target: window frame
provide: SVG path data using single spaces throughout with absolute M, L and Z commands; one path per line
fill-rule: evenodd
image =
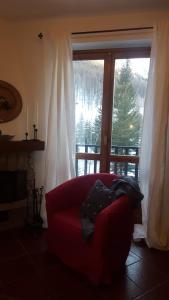
M 138 164 L 139 162 L 139 155 L 135 156 L 125 155 L 115 155 L 111 154 L 111 139 L 112 125 L 113 103 L 114 77 L 115 63 L 115 59 L 140 58 L 146 58 L 150 57 L 151 47 L 132 47 L 128 48 L 122 48 L 87 50 L 73 50 L 73 60 L 85 60 L 104 59 L 104 71 L 103 88 L 102 111 L 101 134 L 101 145 L 99 154 L 87 153 L 76 153 L 76 161 L 81 159 L 86 160 L 100 160 L 100 172 L 110 172 L 110 162 L 122 162 Z

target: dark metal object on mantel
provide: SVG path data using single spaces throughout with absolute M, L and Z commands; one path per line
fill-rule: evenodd
M 33 203 L 33 221 L 32 226 L 37 229 L 41 229 L 43 224 L 43 219 L 42 219 L 40 214 L 41 212 L 42 201 L 43 197 L 44 188 L 42 185 L 40 188 L 36 188 L 35 181 L 34 179 L 34 187 L 32 191 Z
M 26 132 L 25 135 L 25 139 L 27 142 L 28 138 L 28 132 Z
M 33 126 L 34 131 L 33 134 L 34 135 L 33 139 L 35 140 L 39 139 L 37 137 L 38 128 L 37 130 L 35 123 Z

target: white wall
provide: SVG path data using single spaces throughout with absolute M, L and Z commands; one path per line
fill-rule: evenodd
M 79 31 L 86 31 L 128 27 L 151 26 L 158 20 L 168 18 L 169 12 L 158 12 L 140 13 L 138 12 L 130 14 L 116 14 L 107 16 L 72 18 L 67 18 L 40 20 L 13 22 L 0 21 L 0 34 L 1 38 L 0 55 L 0 79 L 7 81 L 15 86 L 21 94 L 23 101 L 23 109 L 18 118 L 8 123 L 0 124 L 0 129 L 5 133 L 15 135 L 15 139 L 23 139 L 26 125 L 25 115 L 26 117 L 25 107 L 25 103 L 28 103 L 29 107 L 29 125 L 30 139 L 32 136 L 32 126 L 34 122 L 34 103 L 39 102 L 39 132 L 40 138 L 45 138 L 43 122 L 44 113 L 41 108 L 40 104 L 44 96 L 41 87 L 43 80 L 44 65 L 43 56 L 43 40 L 40 40 L 37 36 L 39 32 L 43 32 L 44 36 L 51 30 L 56 31 L 62 29 L 69 30 L 70 32 Z
M 4 134 L 8 134 L 15 135 L 15 140 L 20 140 L 25 138 L 26 126 L 26 105 L 28 106 L 29 112 L 29 138 L 33 138 L 33 125 L 35 121 L 35 104 L 38 103 L 39 118 L 41 118 L 42 113 L 41 108 L 41 88 L 43 77 L 43 57 L 42 59 L 43 49 L 41 41 L 37 36 L 37 31 L 32 29 L 27 31 L 27 28 L 22 24 L 18 24 L 11 22 L 0 21 L 0 35 L 1 39 L 0 48 L 0 80 L 6 81 L 15 86 L 21 95 L 23 104 L 21 114 L 16 119 L 9 122 L 0 124 L 0 128 Z M 43 134 L 42 125 L 40 125 L 40 138 L 44 138 Z M 39 120 L 39 125 L 42 124 L 42 120 Z
M 0 24 L 0 41 L 1 39 L 0 46 L 0 79 L 8 82 L 15 86 L 18 90 L 23 97 L 23 83 L 21 75 L 21 69 L 18 62 L 17 56 L 16 41 L 15 34 L 10 23 L 5 22 L 1 21 Z M 22 134 L 22 127 L 24 122 L 24 118 L 23 111 L 22 112 L 16 120 L 8 122 L 9 123 L 0 124 L 0 128 L 3 132 L 4 133 L 8 133 L 13 135 L 17 135 L 15 136 L 20 139 L 23 137 Z
M 63 18 L 42 20 L 22 21 L 0 21 L 0 35 L 1 39 L 0 48 L 0 79 L 8 82 L 14 85 L 21 94 L 23 102 L 23 109 L 20 115 L 14 120 L 0 125 L 0 129 L 7 134 L 15 135 L 15 139 L 24 139 L 24 134 L 26 130 L 26 116 L 25 105 L 28 104 L 29 110 L 29 133 L 31 139 L 33 137 L 32 126 L 34 122 L 34 104 L 38 102 L 39 112 L 39 139 L 45 139 L 45 126 L 44 122 L 45 116 L 45 112 L 43 108 L 46 100 L 46 96 L 43 88 L 45 71 L 43 55 L 45 34 L 47 35 L 49 31 L 66 30 L 71 32 L 80 31 L 86 31 L 112 29 L 145 26 L 151 26 L 158 21 L 169 17 L 169 12 L 163 11 L 151 11 L 151 12 L 119 14 L 114 14 L 107 16 L 72 18 Z M 43 159 L 43 154 L 36 153 L 35 156 L 40 176 L 39 182 L 43 185 L 43 175 L 40 171 Z M 44 32 L 44 39 L 40 40 L 37 36 L 39 32 Z

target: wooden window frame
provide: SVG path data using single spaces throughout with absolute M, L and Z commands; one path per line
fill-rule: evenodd
M 110 151 L 111 147 L 111 138 L 112 124 L 113 102 L 113 93 L 114 85 L 113 87 L 114 79 L 114 68 L 116 59 L 139 58 L 146 58 L 150 57 L 151 47 L 133 47 L 131 48 L 118 48 L 108 49 L 86 50 L 77 50 L 73 51 L 73 60 L 85 60 L 104 59 L 104 68 L 103 91 L 102 111 L 101 134 L 101 143 L 100 154 L 84 153 L 76 153 L 76 159 L 91 160 L 100 160 L 100 172 L 109 172 L 110 162 L 128 162 L 136 164 L 140 163 L 139 162 L 139 156 L 119 155 L 112 155 Z

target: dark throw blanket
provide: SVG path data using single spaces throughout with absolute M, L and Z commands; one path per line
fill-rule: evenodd
M 104 185 L 102 181 L 98 179 L 90 191 L 86 199 L 82 204 L 80 210 L 80 215 L 82 227 L 82 235 L 84 240 L 87 241 L 91 238 L 94 232 L 94 226 L 97 214 L 103 209 L 109 205 L 123 195 L 127 195 L 131 201 L 132 208 L 137 208 L 140 204 L 140 203 L 144 196 L 140 191 L 139 186 L 137 182 L 133 177 L 126 176 L 122 176 L 112 181 L 112 186 L 109 188 Z

